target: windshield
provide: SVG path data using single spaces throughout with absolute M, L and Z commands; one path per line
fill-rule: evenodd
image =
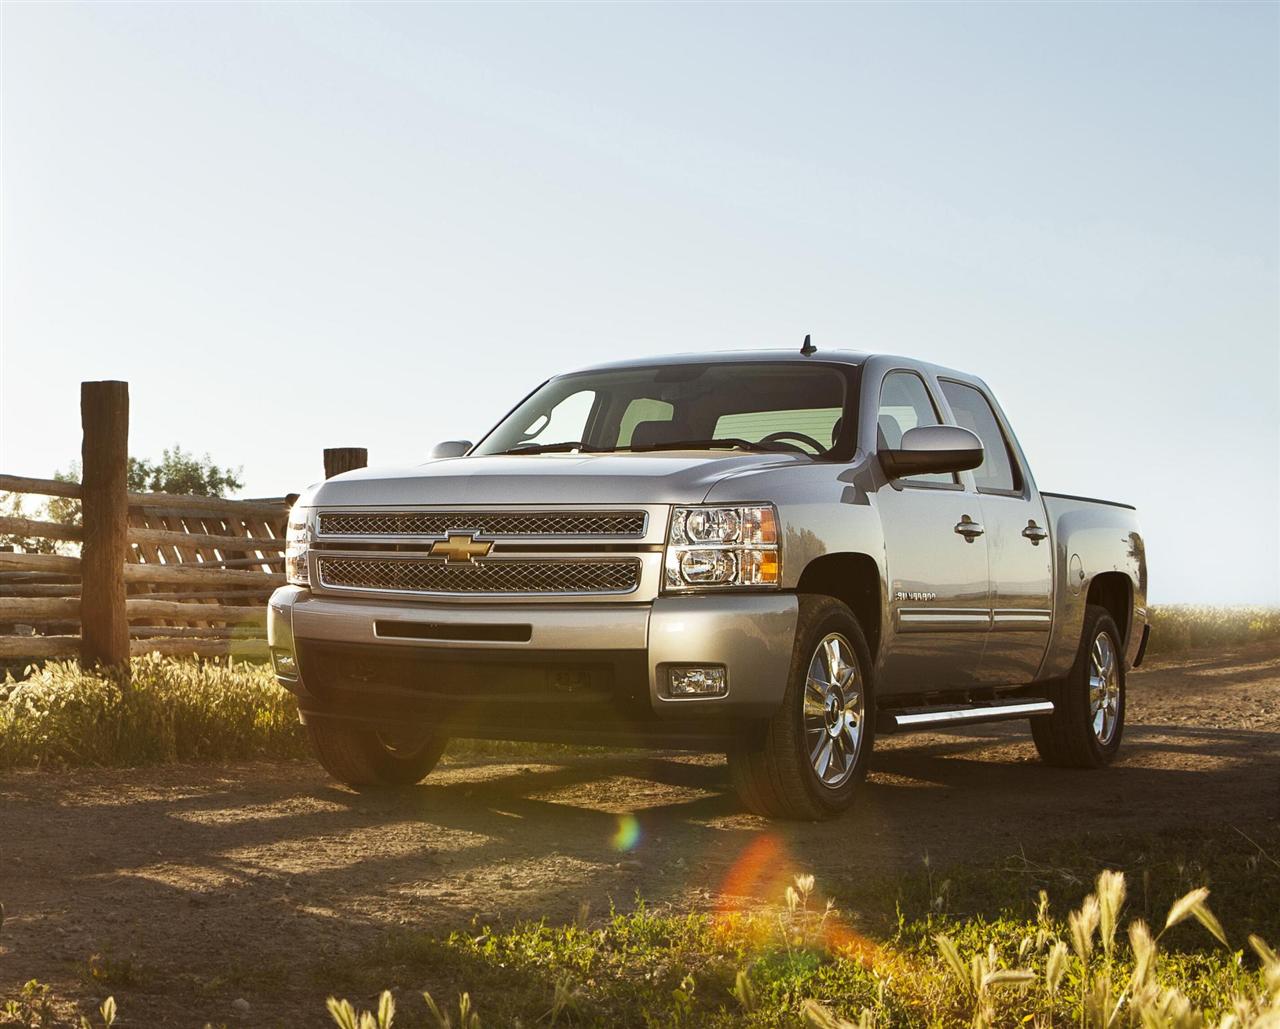
M 842 430 L 847 381 L 839 369 L 822 365 L 711 363 L 582 373 L 550 380 L 503 420 L 473 452 L 482 456 L 502 453 L 599 452 L 693 449 L 741 449 L 825 455 L 834 445 Z

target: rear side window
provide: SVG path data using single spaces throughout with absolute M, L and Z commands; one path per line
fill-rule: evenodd
M 1019 491 L 1022 487 L 1021 477 L 1009 446 L 998 420 L 988 400 L 977 388 L 961 383 L 943 380 L 942 385 L 943 392 L 959 425 L 974 432 L 981 439 L 984 449 L 984 462 L 973 472 L 978 490 L 997 491 Z
M 904 433 L 915 427 L 941 424 L 941 420 L 924 381 L 913 372 L 897 371 L 888 374 L 883 381 L 877 419 L 878 448 L 893 450 L 900 448 Z M 956 475 L 949 473 L 931 473 L 904 478 L 903 482 L 929 484 L 953 484 L 957 482 Z

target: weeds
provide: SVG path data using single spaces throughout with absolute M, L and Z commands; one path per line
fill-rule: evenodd
M 308 752 L 292 696 L 279 686 L 265 666 L 160 657 L 154 654 L 132 660 L 132 687 L 126 694 L 109 674 L 84 669 L 76 662 L 49 662 L 19 682 L 8 677 L 0 686 L 0 768 L 89 765 L 115 766 L 270 756 L 295 758 Z
M 1138 917 L 1124 924 L 1128 885 L 1121 872 L 1104 871 L 1082 903 L 1062 922 L 1051 917 L 1048 896 L 1042 894 L 1034 919 L 956 920 L 929 934 L 920 925 L 873 949 L 832 930 L 840 915 L 829 903 L 821 912 L 808 910 L 813 877 L 800 875 L 787 890 L 781 915 L 659 917 L 641 910 L 588 932 L 573 924 L 554 930 L 538 922 L 502 933 L 458 934 L 415 955 L 426 968 L 463 956 L 474 984 L 459 997 L 459 1022 L 426 994 L 427 1025 L 440 1029 L 479 1029 L 482 1005 L 486 1024 L 528 1024 L 559 1019 L 568 1008 L 563 998 L 576 995 L 571 1021 L 589 1025 L 809 1026 L 813 1029 L 868 1029 L 922 1025 L 978 1029 L 1017 1025 L 1090 1029 L 1274 1029 L 1280 1025 L 1280 958 L 1256 935 L 1246 951 L 1231 951 L 1225 931 L 1208 906 L 1208 889 L 1195 888 L 1173 902 L 1157 935 Z M 1194 920 L 1214 939 L 1209 952 L 1164 951 L 1163 935 Z M 340 1029 L 387 1029 L 380 1015 L 391 995 L 385 993 L 379 1016 L 356 1013 L 347 1002 L 330 1000 L 329 1007 Z

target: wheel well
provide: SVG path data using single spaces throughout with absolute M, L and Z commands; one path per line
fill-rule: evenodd
M 1126 646 L 1129 638 L 1132 607 L 1132 585 L 1128 576 L 1119 572 L 1109 572 L 1096 575 L 1091 582 L 1087 596 L 1087 603 L 1104 607 L 1114 620 Z
M 881 581 L 878 566 L 869 555 L 855 553 L 826 554 L 813 560 L 805 568 L 797 586 L 798 592 L 828 595 L 844 602 L 852 611 L 864 633 L 873 659 L 878 653 L 881 630 Z

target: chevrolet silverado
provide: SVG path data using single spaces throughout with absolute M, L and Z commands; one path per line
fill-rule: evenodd
M 293 691 L 320 763 L 355 789 L 416 783 L 433 768 L 451 736 L 721 751 L 743 804 L 768 816 L 818 819 L 850 806 L 878 735 L 1002 720 L 1028 720 L 1038 754 L 1053 765 L 1093 768 L 1112 762 L 1124 730 L 1126 671 L 1140 662 L 1149 631 L 1145 550 L 1132 507 L 1040 491 L 1007 419 L 982 379 L 913 359 L 816 350 L 692 355 L 606 364 L 550 378 L 527 396 L 478 443 L 444 442 L 423 465 L 347 472 L 308 489 L 289 516 L 286 585 L 269 600 L 269 640 L 276 676 Z

